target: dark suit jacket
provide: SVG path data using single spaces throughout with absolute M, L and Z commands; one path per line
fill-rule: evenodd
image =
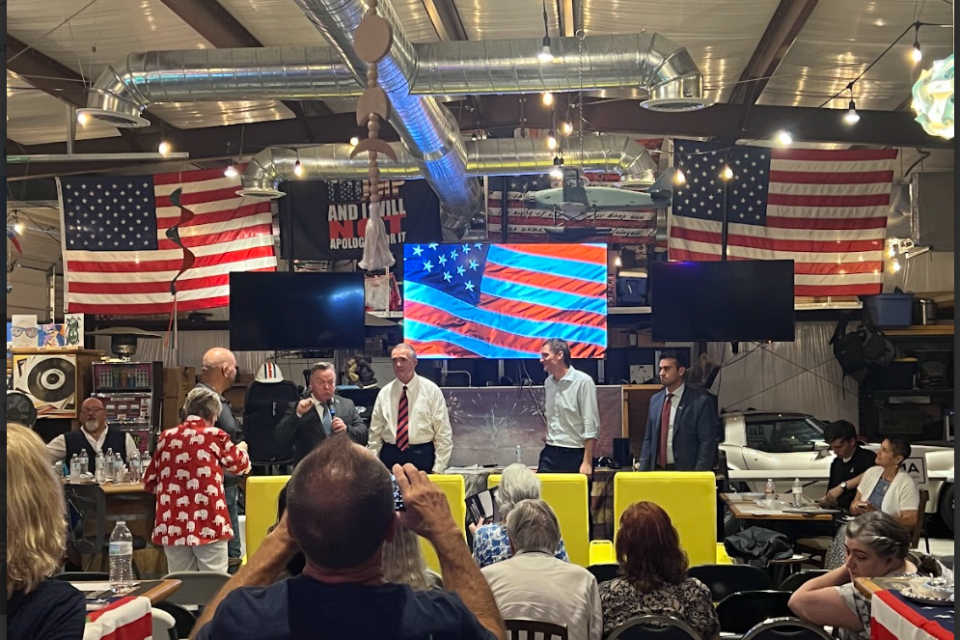
M 718 447 L 717 436 L 718 404 L 715 397 L 706 390 L 688 385 L 685 388 L 676 412 L 673 439 L 674 464 L 677 470 L 686 471 L 710 471 L 716 464 Z M 660 422 L 666 396 L 666 390 L 662 390 L 651 398 L 649 409 L 647 429 L 644 436 L 640 464 L 640 470 L 647 471 L 655 469 L 660 448 Z
M 319 413 L 314 407 L 299 418 L 296 413 L 297 401 L 289 405 L 283 417 L 275 428 L 275 437 L 278 443 L 285 445 L 293 443 L 295 464 L 297 464 L 326 438 Z M 368 429 L 352 401 L 334 394 L 332 401 L 335 416 L 343 420 L 347 427 L 347 435 L 355 442 L 364 446 L 368 445 Z

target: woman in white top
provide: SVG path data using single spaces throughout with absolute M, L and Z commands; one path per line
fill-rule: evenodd
M 918 487 L 915 482 L 907 473 L 900 470 L 901 463 L 911 455 L 911 446 L 905 439 L 898 437 L 891 437 L 884 440 L 876 457 L 876 465 L 863 473 L 855 498 L 851 504 L 850 513 L 856 516 L 875 511 L 881 511 L 892 516 L 910 532 L 918 524 L 920 496 Z M 825 559 L 826 569 L 833 569 L 842 565 L 845 559 L 844 542 L 844 531 L 842 526 L 837 533 Z

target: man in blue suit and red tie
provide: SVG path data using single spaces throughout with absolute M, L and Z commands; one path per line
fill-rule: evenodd
M 640 464 L 640 471 L 665 470 L 692 471 L 709 471 L 714 468 L 718 453 L 717 430 L 718 411 L 716 397 L 700 387 L 687 386 L 684 382 L 685 367 L 675 351 L 664 351 L 659 362 L 660 379 L 665 389 L 653 396 L 650 402 L 647 428 L 644 436 Z

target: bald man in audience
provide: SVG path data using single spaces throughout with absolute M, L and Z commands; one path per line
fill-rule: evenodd
M 234 444 L 238 444 L 242 439 L 241 431 L 229 402 L 223 394 L 233 386 L 238 374 L 236 357 L 230 350 L 220 347 L 216 347 L 209 350 L 204 354 L 197 387 L 205 387 L 214 390 L 220 397 L 222 409 L 215 426 L 227 433 Z M 225 496 L 233 530 L 239 532 L 238 506 L 239 486 L 243 477 L 224 470 L 224 480 Z M 231 566 L 239 565 L 241 557 L 241 545 L 238 535 L 228 542 L 229 561 Z
M 90 464 L 89 468 L 93 469 L 97 453 L 101 452 L 105 453 L 110 449 L 121 454 L 126 465 L 137 448 L 130 434 L 117 429 L 111 430 L 107 423 L 104 403 L 99 398 L 91 397 L 83 401 L 79 414 L 81 428 L 56 437 L 46 446 L 52 462 L 68 462 L 74 454 L 78 455 L 86 449 Z

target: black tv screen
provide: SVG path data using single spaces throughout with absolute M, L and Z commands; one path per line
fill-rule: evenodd
M 360 273 L 334 273 L 236 272 L 230 274 L 230 348 L 234 350 L 288 350 L 334 348 L 363 348 L 365 336 L 364 275 Z
M 674 262 L 653 264 L 650 275 L 652 318 L 652 340 L 660 342 L 686 342 L 705 341 L 718 342 L 777 341 L 794 342 L 794 261 L 729 261 L 724 262 Z

